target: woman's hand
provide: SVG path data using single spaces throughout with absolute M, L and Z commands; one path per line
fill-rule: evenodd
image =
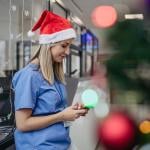
M 84 105 L 82 103 L 78 103 L 78 102 L 74 104 L 73 107 L 74 109 L 78 110 L 85 109 L 85 113 L 80 114 L 80 116 L 84 116 L 88 113 L 89 109 L 84 107 Z
M 77 106 L 73 105 L 69 107 L 68 107 L 61 112 L 63 121 L 73 121 L 78 118 L 82 115 L 86 114 L 87 112 L 87 110 L 85 109 L 75 109 L 76 107 Z

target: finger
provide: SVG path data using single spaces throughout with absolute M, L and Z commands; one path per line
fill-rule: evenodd
M 77 113 L 75 116 L 76 119 L 80 117 L 79 113 L 78 115 Z
M 73 105 L 72 106 L 73 109 L 78 109 L 78 104 L 77 103 Z
M 78 109 L 83 109 L 84 107 L 85 106 L 81 103 L 78 104 Z
M 85 116 L 87 114 L 80 114 L 80 116 Z
M 78 112 L 76 113 L 81 114 L 86 113 L 86 110 L 84 109 L 80 109 L 76 111 Z
M 79 110 L 84 110 L 83 114 L 84 113 L 87 114 L 89 110 L 85 108 L 83 108 Z
M 75 105 L 71 107 L 73 108 L 71 109 L 77 109 L 79 108 Z
M 86 113 L 90 112 L 88 111 L 90 110 L 86 108 L 85 111 L 86 109 Z
M 82 108 L 84 108 L 84 104 L 83 103 L 81 104 Z
M 80 113 L 80 116 L 85 116 L 88 112 L 89 111 L 85 110 L 85 113 Z
M 74 105 L 78 106 L 79 104 L 77 101 Z
M 77 101 L 74 105 L 74 106 L 78 106 L 79 104 Z
M 82 104 L 79 104 L 78 107 L 78 109 L 82 109 Z

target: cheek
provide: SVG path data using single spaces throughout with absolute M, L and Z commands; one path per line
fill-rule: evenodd
M 57 52 L 58 54 L 57 49 L 53 49 L 52 47 L 51 51 L 52 57 L 54 58 L 58 55 Z
M 60 55 L 63 53 L 59 51 L 61 50 L 58 50 L 54 49 L 56 50 L 52 51 L 51 55 L 52 53 L 52 57 L 54 61 L 58 61 L 60 59 Z
M 63 52 L 64 51 L 60 48 L 58 49 L 52 49 L 52 56 L 55 57 L 60 56 Z

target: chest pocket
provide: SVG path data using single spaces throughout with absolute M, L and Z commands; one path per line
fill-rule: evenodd
M 45 84 L 40 87 L 38 98 L 37 96 L 36 106 L 34 110 L 34 114 L 49 114 L 53 113 L 58 112 L 60 108 L 62 103 L 63 103 L 61 98 L 57 90 L 54 85 L 50 85 L 52 86 Z

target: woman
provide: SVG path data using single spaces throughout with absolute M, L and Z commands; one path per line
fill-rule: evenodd
M 13 79 L 13 85 L 15 93 L 15 112 L 16 122 L 15 139 L 16 149 L 19 150 L 68 150 L 71 143 L 69 135 L 69 128 L 66 123 L 68 121 L 73 121 L 81 116 L 83 116 L 87 113 L 87 109 L 84 109 L 81 104 L 77 104 L 73 106 L 67 107 L 66 98 L 65 82 L 64 77 L 63 71 L 62 64 L 63 59 L 69 54 L 69 48 L 72 41 L 76 36 L 74 30 L 69 22 L 64 18 L 45 10 L 38 21 L 32 29 L 32 32 L 40 28 L 40 36 L 39 40 L 40 46 L 28 65 L 16 73 Z

